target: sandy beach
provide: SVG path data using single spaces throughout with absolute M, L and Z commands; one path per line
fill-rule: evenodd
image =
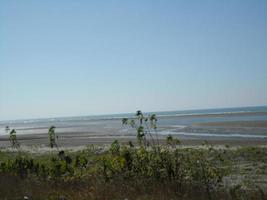
M 84 133 L 80 134 L 74 133 L 61 133 L 57 135 L 59 136 L 58 143 L 58 147 L 74 147 L 90 145 L 90 144 L 99 145 L 109 144 L 116 140 L 122 143 L 128 143 L 129 141 L 136 142 L 136 136 L 108 135 L 97 135 L 93 133 Z M 202 139 L 193 137 L 183 137 L 173 136 L 176 138 L 180 139 L 182 145 L 201 145 L 205 140 L 210 144 L 218 145 L 241 146 L 258 146 L 267 145 L 267 139 L 241 138 L 213 138 L 211 137 Z M 21 145 L 26 145 L 33 146 L 31 145 L 42 146 L 48 146 L 48 138 L 47 134 L 37 134 L 35 135 L 31 134 L 25 135 L 19 135 L 17 138 Z M 0 136 L 0 147 L 6 147 L 10 146 L 9 136 Z M 161 143 L 164 143 L 166 136 L 160 136 L 159 139 Z

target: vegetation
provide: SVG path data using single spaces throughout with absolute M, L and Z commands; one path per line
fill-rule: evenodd
M 15 129 L 13 129 L 10 131 L 9 138 L 9 139 L 11 143 L 12 148 L 18 148 L 20 145 L 18 141 L 17 140 L 16 132 Z
M 172 135 L 169 134 L 166 139 L 166 144 L 173 147 L 174 146 L 182 144 L 180 143 L 182 142 L 178 139 L 174 139 Z
M 196 149 L 192 148 L 170 148 L 167 146 L 160 146 L 160 152 L 156 152 L 151 149 L 142 147 L 133 147 L 115 142 L 108 148 L 91 146 L 81 151 L 75 152 L 66 152 L 38 154 L 21 152 L 0 152 L 0 194 L 3 199 L 19 199 L 25 195 L 33 199 L 145 199 L 246 199 L 262 199 L 266 198 L 267 153 L 266 148 L 243 148 L 235 150 L 225 149 L 218 149 L 206 144 L 201 148 Z M 258 180 L 255 175 L 264 178 Z M 257 174 L 253 173 L 257 170 Z
M 153 150 L 157 150 L 157 147 L 159 144 L 157 129 L 157 118 L 155 114 L 153 114 L 150 116 L 144 116 L 142 112 L 143 111 L 138 110 L 136 113 L 137 120 L 133 119 L 129 120 L 128 118 L 123 118 L 122 120 L 122 124 L 124 125 L 128 125 L 132 128 L 136 129 L 137 134 L 137 138 L 138 144 L 145 147 L 152 146 Z M 152 144 L 150 142 L 151 140 Z
M 51 126 L 48 131 L 49 143 L 49 144 L 51 148 L 56 147 L 57 147 L 56 139 L 57 141 L 57 139 L 55 131 L 55 127 L 53 126 Z

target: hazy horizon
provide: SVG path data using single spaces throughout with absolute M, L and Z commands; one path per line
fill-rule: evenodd
M 59 118 L 70 118 L 83 117 L 106 116 L 125 115 L 132 115 L 134 116 L 137 110 L 135 111 L 126 112 L 120 113 L 107 113 L 93 114 L 81 115 L 77 115 L 69 116 L 71 115 L 63 116 L 51 116 L 32 118 L 22 118 L 8 119 L 0 120 L 0 122 L 11 121 L 30 120 L 48 119 Z M 260 105 L 256 106 L 251 106 L 233 107 L 226 107 L 208 108 L 185 109 L 179 110 L 160 110 L 144 111 L 141 112 L 145 113 L 154 113 L 152 114 L 159 113 L 177 112 L 192 111 L 202 111 L 215 110 L 232 109 L 251 108 L 267 108 L 267 105 Z M 239 112 L 238 110 L 237 113 Z M 252 112 L 254 111 L 249 111 Z M 244 112 L 243 110 L 242 112 Z M 261 112 L 260 110 L 259 112 Z M 196 112 L 195 114 L 197 114 Z
M 211 1 L 133 1 L 95 1 L 91 2 L 80 0 L 71 2 L 59 1 L 15 1 L 2 0 L 0 4 L 0 120 L 29 119 L 57 117 L 97 115 L 123 113 L 131 113 L 139 109 L 147 112 L 257 106 L 267 106 L 267 2 L 259 0 L 255 1 L 244 1 L 238 0 L 233 2 Z

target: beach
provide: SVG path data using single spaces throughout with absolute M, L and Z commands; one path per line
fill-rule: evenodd
M 60 147 L 77 147 L 91 145 L 100 145 L 111 144 L 114 140 L 118 140 L 121 143 L 127 143 L 131 141 L 136 144 L 136 136 L 110 136 L 105 135 L 101 136 L 86 134 L 78 135 L 80 134 L 66 134 L 62 133 L 64 134 L 59 134 L 58 145 Z M 226 145 L 233 146 L 267 146 L 267 140 L 258 139 L 254 139 L 234 138 L 236 139 L 228 138 L 208 138 L 202 139 L 198 138 L 189 138 L 175 137 L 181 140 L 181 145 L 191 146 L 195 146 L 200 145 L 205 141 L 206 141 L 210 144 L 222 146 Z M 48 138 L 47 134 L 38 134 L 36 135 L 22 135 L 17 138 L 21 145 L 34 146 L 42 146 L 49 147 Z M 5 148 L 10 146 L 10 142 L 8 136 L 0 136 L 0 146 Z M 165 143 L 165 137 L 161 136 L 160 139 L 160 143 Z
M 156 132 L 151 131 L 154 138 L 158 137 L 160 142 L 164 143 L 167 136 L 170 135 L 180 140 L 182 145 L 200 145 L 205 141 L 215 145 L 247 146 L 260 145 L 267 145 L 267 116 L 266 107 L 263 107 L 262 110 L 252 108 L 248 111 L 242 112 L 243 109 L 231 111 L 227 110 L 214 110 L 185 112 L 171 112 L 157 113 L 158 119 L 158 126 Z M 48 130 L 51 125 L 55 126 L 56 134 L 58 137 L 58 143 L 59 147 L 84 146 L 92 144 L 98 145 L 109 144 L 116 140 L 127 144 L 129 141 L 136 142 L 136 130 L 128 126 L 122 125 L 122 121 L 123 115 L 109 115 L 107 116 L 99 116 L 45 119 L 9 121 L 0 123 L 0 147 L 7 147 L 10 145 L 9 136 L 5 131 L 6 125 L 11 129 L 15 129 L 17 134 L 17 138 L 21 145 L 35 145 L 44 146 L 48 145 Z M 135 114 L 129 114 L 125 116 L 134 119 Z

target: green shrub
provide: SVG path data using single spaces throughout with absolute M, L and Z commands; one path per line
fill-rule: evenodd
M 10 133 L 9 139 L 10 139 L 11 144 L 12 148 L 18 148 L 20 145 L 18 141 L 17 140 L 16 132 L 15 129 L 12 129 Z
M 56 139 L 57 139 L 55 131 L 55 127 L 53 126 L 51 126 L 48 131 L 49 143 L 49 144 L 51 148 L 56 147 L 57 147 Z

